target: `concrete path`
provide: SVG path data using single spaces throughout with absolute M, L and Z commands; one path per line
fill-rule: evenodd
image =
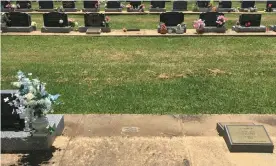
M 84 166 L 96 166 L 100 165 L 107 166 L 130 166 L 154 165 L 163 166 L 184 166 L 184 159 L 188 160 L 191 166 L 252 166 L 273 166 L 276 162 L 276 148 L 273 154 L 263 153 L 230 153 L 222 137 L 218 136 L 216 129 L 216 122 L 252 122 L 256 124 L 264 125 L 270 136 L 275 146 L 276 144 L 276 115 L 198 115 L 194 116 L 178 115 L 65 115 L 65 129 L 62 136 L 58 137 L 54 143 L 53 148 L 47 152 L 35 152 L 28 154 L 1 154 L 1 165 L 37 165 Z
M 28 33 L 11 32 L 7 33 L 3 33 L 1 34 L 2 36 L 6 35 L 17 36 L 85 36 L 92 37 L 90 36 L 105 37 L 155 37 L 187 37 L 191 36 L 195 37 L 206 36 L 259 36 L 272 37 L 276 37 L 276 32 L 272 31 L 262 32 L 242 33 L 238 33 L 229 29 L 224 33 L 209 33 L 197 34 L 195 29 L 187 29 L 187 32 L 183 34 L 160 34 L 157 32 L 157 28 L 156 30 L 142 29 L 139 31 L 134 31 L 124 32 L 123 32 L 122 28 L 121 30 L 115 29 L 117 30 L 113 30 L 109 33 L 93 34 L 80 33 L 80 32 L 73 31 L 69 33 L 43 33 L 38 29 L 39 30 Z

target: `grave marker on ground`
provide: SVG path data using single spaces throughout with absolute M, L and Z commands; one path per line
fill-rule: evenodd
M 106 4 L 105 12 L 122 12 L 121 2 L 119 1 L 107 1 Z
M 177 0 L 175 1 L 173 1 L 173 11 L 187 11 L 187 7 L 188 3 L 187 1 Z
M 39 3 L 39 7 L 38 11 L 43 12 L 50 12 L 54 11 L 54 5 L 53 1 L 47 1 L 41 0 L 37 3 Z
M 67 14 L 58 12 L 51 12 L 49 13 L 44 13 L 43 15 L 44 25 L 41 30 L 41 32 L 58 33 L 68 33 L 72 30 L 68 23 L 68 18 Z
M 150 12 L 166 12 L 165 5 L 165 1 L 151 1 L 151 5 L 149 9 Z
M 173 34 L 174 33 L 178 33 L 179 34 L 187 32 L 186 31 L 186 25 L 182 22 L 184 22 L 184 14 L 181 12 L 167 12 L 165 13 L 161 13 L 160 16 L 160 22 L 158 28 L 158 33 L 160 33 L 161 25 L 162 24 L 164 23 L 168 30 L 168 31 L 171 30 Z M 181 33 L 176 31 L 179 30 L 183 31 Z
M 261 19 L 262 15 L 260 14 L 241 14 L 239 18 L 239 25 L 236 25 L 232 27 L 232 31 L 233 30 L 237 32 L 266 32 L 266 27 L 262 25 L 261 24 Z
M 250 1 L 244 0 L 246 1 L 242 1 L 240 11 L 243 12 L 256 12 L 257 10 L 257 8 L 255 6 L 255 1 Z
M 210 6 L 209 8 L 210 2 L 210 0 L 205 0 L 207 1 L 203 0 L 205 1 L 197 1 L 196 4 L 198 6 L 199 10 L 199 12 L 207 12 L 211 10 Z
M 76 12 L 77 10 L 76 6 L 75 5 L 75 1 L 68 1 L 64 0 L 66 1 L 62 1 L 62 5 L 65 12 Z
M 223 1 L 219 2 L 219 5 L 217 9 L 218 12 L 231 12 L 235 10 L 236 9 L 232 8 L 232 1 Z
M 85 26 L 83 27 L 79 27 L 79 32 L 87 32 L 88 29 L 91 29 L 89 34 L 97 34 L 101 32 L 110 32 L 110 28 L 104 26 L 105 20 L 105 14 L 99 13 L 87 13 L 85 14 L 84 15 L 84 20 Z M 100 30 L 102 31 L 99 31 Z
M 90 1 L 87 0 L 83 2 L 84 7 L 83 10 L 85 12 L 99 12 L 100 10 L 100 3 L 99 5 L 98 1 L 94 1 L 90 0 Z
M 31 1 L 16 1 L 16 5 L 17 7 L 16 11 L 27 12 L 33 11 L 31 3 Z
M 1 27 L 1 30 L 4 32 L 30 32 L 36 30 L 36 27 L 31 25 L 31 19 L 30 15 L 26 13 L 16 12 L 8 12 L 10 13 L 5 13 L 7 18 L 6 27 Z
M 201 13 L 199 18 L 205 22 L 204 32 L 208 32 L 225 33 L 226 31 L 226 29 L 224 25 L 222 26 L 218 26 L 217 21 L 219 16 L 224 16 L 224 14 L 223 13 L 215 12 L 208 12 L 204 13 Z

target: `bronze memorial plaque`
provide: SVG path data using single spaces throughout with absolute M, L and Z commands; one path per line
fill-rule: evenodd
M 268 134 L 263 125 L 225 125 L 225 129 L 226 135 L 225 133 L 224 138 L 227 144 L 230 151 L 233 152 L 264 152 L 273 153 L 274 146 Z
M 221 122 L 217 123 L 217 128 L 216 126 L 217 131 L 220 136 L 223 136 L 225 129 L 225 125 L 254 125 L 254 123 L 252 122 Z

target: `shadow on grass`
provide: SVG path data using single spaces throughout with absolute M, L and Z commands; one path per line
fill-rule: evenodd
M 53 157 L 53 153 L 57 151 L 61 151 L 61 149 L 57 148 L 56 148 L 52 146 L 49 150 L 45 151 L 33 151 L 23 154 L 20 159 L 19 159 L 17 164 L 19 165 L 30 166 L 28 165 L 34 166 L 43 164 L 47 164 L 51 165 L 56 163 L 52 162 L 49 162 L 49 160 Z

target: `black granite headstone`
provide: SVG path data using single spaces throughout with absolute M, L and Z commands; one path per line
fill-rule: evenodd
M 183 11 L 187 10 L 187 6 L 188 2 L 186 1 L 174 1 L 173 4 L 173 10 Z
M 10 1 L 6 1 L 2 0 L 1 3 L 1 8 L 7 9 L 8 8 L 7 5 L 11 4 Z
M 101 13 L 86 13 L 84 16 L 85 27 L 102 27 L 103 25 L 104 20 L 105 22 L 105 15 Z
M 151 1 L 152 8 L 165 8 L 165 1 Z
M 164 24 L 167 26 L 178 26 L 176 25 L 180 24 L 184 22 L 184 14 L 179 12 L 167 12 L 165 13 L 161 13 L 160 16 L 160 22 L 166 23 Z
M 250 26 L 260 26 L 261 24 L 261 19 L 262 15 L 260 14 L 242 14 L 241 16 L 240 14 L 239 21 L 240 25 L 243 26 L 249 22 L 250 22 Z
M 9 20 L 6 25 L 9 27 L 30 27 L 31 25 L 31 19 L 30 15 L 26 13 L 16 12 L 11 12 L 7 13 L 8 20 Z
M 268 8 L 269 4 L 273 5 L 270 7 L 275 8 L 276 8 L 276 1 L 267 1 L 266 8 Z
M 7 101 L 6 103 L 5 101 L 5 98 L 9 97 L 9 103 L 10 102 L 16 98 L 13 96 L 16 91 L 14 90 L 1 90 L 1 131 L 14 130 L 20 130 L 22 131 L 25 125 L 24 123 L 24 119 L 20 119 L 19 115 L 18 115 L 15 110 L 16 109 L 14 106 L 10 106 Z
M 75 1 L 62 1 L 63 8 L 65 9 L 69 8 L 67 9 L 74 9 L 75 7 Z
M 106 8 L 112 8 L 110 9 L 115 8 L 121 8 L 121 2 L 119 1 L 107 1 L 107 5 Z
M 96 7 L 98 3 L 98 1 L 84 1 L 84 8 L 88 8 L 86 9 L 92 8 L 96 8 Z
M 209 6 L 210 2 L 211 1 L 207 1 L 203 0 L 205 1 L 197 1 L 196 3 L 199 8 L 207 8 Z
M 39 9 L 53 9 L 54 7 L 53 1 L 39 1 Z
M 31 1 L 17 1 L 16 3 L 20 10 L 21 9 L 31 9 L 32 8 L 31 3 Z
M 219 3 L 219 8 L 232 8 L 232 1 L 222 1 L 220 2 Z
M 200 15 L 200 19 L 205 21 L 205 26 L 217 26 L 216 20 L 217 22 L 217 17 L 221 15 L 225 15 L 223 13 L 213 12 L 208 12 L 206 13 L 201 13 Z
M 68 18 L 67 14 L 63 13 L 55 12 L 51 12 L 49 13 L 45 13 L 43 14 L 44 26 L 47 27 L 67 27 L 68 25 Z
M 255 5 L 255 1 L 242 1 L 241 8 L 253 8 Z
M 134 6 L 133 7 L 133 8 L 137 8 L 143 3 L 140 1 L 130 1 L 130 5 Z

